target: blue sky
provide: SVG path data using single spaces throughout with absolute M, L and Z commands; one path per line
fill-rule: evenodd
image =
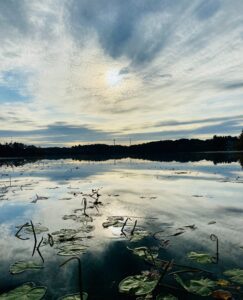
M 38 1 L 0 0 L 0 142 L 13 140 L 40 145 L 71 145 L 79 143 L 101 142 L 110 143 L 115 139 L 122 144 L 129 143 L 130 137 L 134 142 L 191 137 L 208 138 L 215 134 L 223 135 L 227 134 L 238 135 L 243 127 L 243 0 L 122 0 L 48 0 Z

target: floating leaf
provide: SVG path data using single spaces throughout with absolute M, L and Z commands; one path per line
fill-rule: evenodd
M 125 293 L 133 295 L 140 296 L 148 294 L 152 292 L 158 283 L 159 277 L 157 274 L 152 276 L 152 274 L 150 273 L 144 273 L 146 274 L 131 276 L 127 277 L 120 282 L 119 286 L 119 290 L 121 293 Z
M 68 244 L 66 244 L 57 248 L 59 250 L 57 254 L 57 255 L 64 256 L 78 256 L 85 253 L 87 250 L 88 246 L 72 243 Z
M 56 244 L 72 241 L 78 241 L 82 240 L 82 237 L 76 236 L 79 233 L 89 233 L 95 230 L 95 226 L 86 224 L 79 228 L 75 229 L 62 229 L 59 231 L 54 232 L 52 233 L 54 242 Z M 47 244 L 48 242 L 47 238 L 46 240 L 45 238 L 44 244 Z
M 192 230 L 196 230 L 197 228 L 195 224 L 191 224 L 193 225 L 187 225 L 183 227 L 188 228 Z
M 73 214 L 74 215 L 65 215 L 63 216 L 63 220 L 69 220 L 70 219 L 76 221 L 78 217 L 77 216 Z
M 175 237 L 185 233 L 186 232 L 186 228 L 180 228 L 174 229 L 174 228 L 169 226 L 169 227 L 154 233 L 153 235 L 155 239 L 160 240 L 164 239 L 165 238 L 171 237 Z
M 93 222 L 93 218 L 91 216 L 85 215 L 80 215 L 82 216 L 78 216 L 76 220 L 76 221 L 81 223 L 84 222 Z
M 124 224 L 120 221 L 124 221 L 124 218 L 123 217 L 115 216 L 111 216 L 107 218 L 107 221 L 102 223 L 102 225 L 105 229 L 106 228 L 113 226 L 119 225 L 119 227 L 123 225 Z
M 49 229 L 48 228 L 44 226 L 39 223 L 35 224 L 34 225 L 35 233 L 37 234 L 41 234 L 41 233 L 49 231 Z M 27 224 L 26 225 L 22 226 L 24 225 L 16 226 L 17 229 L 20 229 L 22 227 L 25 234 L 33 234 L 33 230 L 31 225 Z
M 217 291 L 213 291 L 212 295 L 215 299 L 224 300 L 230 300 L 232 299 L 232 295 L 229 291 L 221 290 L 215 290 Z
M 115 225 L 119 222 L 117 221 L 107 221 L 102 223 L 103 228 L 107 228 Z
M 63 218 L 65 220 L 72 220 L 78 222 L 91 222 L 93 221 L 92 217 L 86 215 L 82 215 L 78 216 L 74 214 L 70 214 L 72 215 L 64 215 Z
M 148 260 L 152 260 L 158 257 L 158 252 L 153 250 L 146 247 L 138 247 L 136 248 L 132 248 L 134 249 L 129 248 L 127 248 L 133 252 L 133 254 L 134 254 L 144 259 Z
M 204 278 L 197 280 L 189 280 L 191 281 L 187 284 L 185 284 L 183 280 L 176 274 L 175 276 L 175 280 L 185 289 L 189 292 L 195 294 L 202 296 L 208 296 L 212 293 L 212 289 L 215 288 L 215 282 L 212 281 L 212 280 L 205 278 L 204 280 Z
M 216 281 L 216 284 L 223 287 L 226 287 L 230 285 L 230 282 L 224 279 L 220 279 Z
M 41 234 L 41 233 L 49 231 L 50 230 L 46 227 L 40 224 L 34 224 L 34 229 L 36 234 Z M 29 227 L 25 227 L 25 233 L 32 234 L 33 232 L 32 226 L 27 226 Z
M 87 225 L 84 225 L 81 227 L 77 229 L 77 232 L 89 233 L 95 230 L 95 226 L 86 224 Z
M 52 235 L 67 235 L 65 234 L 69 235 L 73 235 L 77 233 L 77 230 L 75 229 L 62 229 L 59 231 L 53 232 Z
M 39 300 L 43 299 L 47 289 L 46 288 L 41 286 L 37 286 L 33 283 L 26 283 L 6 293 L 1 294 L 0 296 L 0 300 Z
M 178 236 L 186 232 L 184 231 L 179 231 L 175 233 L 174 232 L 171 236 L 170 234 L 169 237 L 176 236 Z
M 230 280 L 234 282 L 239 284 L 243 284 L 243 270 L 241 269 L 233 269 L 231 270 L 225 271 L 224 274 L 225 275 L 230 277 Z
M 13 274 L 18 274 L 28 270 L 38 270 L 44 268 L 42 264 L 37 263 L 33 261 L 20 261 L 16 262 L 10 266 L 10 273 Z
M 149 235 L 149 233 L 147 231 L 143 230 L 136 230 L 133 236 L 130 237 L 130 241 L 132 242 L 136 242 L 141 240 Z
M 191 260 L 196 261 L 198 263 L 205 264 L 212 263 L 212 258 L 209 254 L 205 253 L 204 253 L 191 252 L 187 254 L 187 258 Z
M 170 294 L 166 294 L 162 293 L 156 296 L 156 300 L 178 300 L 178 298 Z
M 72 294 L 64 296 L 63 295 L 60 299 L 59 297 L 59 300 L 80 300 L 80 294 L 76 293 L 78 294 Z M 85 292 L 82 293 L 83 297 L 83 300 L 87 300 L 88 298 L 88 294 Z

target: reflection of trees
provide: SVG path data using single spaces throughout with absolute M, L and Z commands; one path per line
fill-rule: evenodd
M 141 154 L 125 155 L 121 156 L 107 155 L 88 156 L 90 155 L 83 156 L 77 155 L 73 155 L 62 157 L 63 156 L 48 157 L 48 160 L 54 160 L 62 158 L 70 158 L 77 161 L 106 161 L 112 159 L 117 159 L 128 158 L 128 157 L 136 159 L 165 162 L 173 162 L 173 161 L 185 163 L 190 162 L 197 162 L 205 160 L 213 162 L 214 164 L 227 163 L 239 162 L 243 169 L 243 153 L 237 152 L 212 152 L 208 153 L 204 152 L 197 153 L 172 153 L 168 154 L 164 153 L 160 154 Z M 41 157 L 33 159 L 32 158 L 14 159 L 5 159 L 0 160 L 0 166 L 4 165 L 9 166 L 21 166 L 27 163 L 33 163 L 41 160 Z
M 242 168 L 243 168 L 243 154 L 241 154 L 239 158 L 239 162 Z
M 101 160 L 116 159 L 128 157 L 158 161 L 173 161 L 185 162 L 205 160 L 213 161 L 215 164 L 220 163 L 229 163 L 238 161 L 242 164 L 242 159 L 239 158 L 239 155 L 232 152 L 238 150 L 241 146 L 243 151 L 243 131 L 239 138 L 238 137 L 224 136 L 215 136 L 211 139 L 204 140 L 194 139 L 166 140 L 127 146 L 99 144 L 83 145 L 79 145 L 68 148 L 66 147 L 54 147 L 42 148 L 33 146 L 29 146 L 19 143 L 14 143 L 0 144 L 0 157 L 8 157 L 43 158 L 45 157 L 49 159 L 64 158 L 71 158 L 83 160 Z

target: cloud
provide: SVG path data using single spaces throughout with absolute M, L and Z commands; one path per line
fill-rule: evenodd
M 51 124 L 47 127 L 33 130 L 0 130 L 0 136 L 3 138 L 10 138 L 13 140 L 21 140 L 25 138 L 29 139 L 30 138 L 34 141 L 39 145 L 51 145 L 49 144 L 58 145 L 62 145 L 66 143 L 83 143 L 92 142 L 111 141 L 112 137 L 109 132 L 104 132 L 92 129 L 87 126 L 83 126 L 71 125 L 60 122 Z
M 220 7 L 220 0 L 209 0 L 207 1 L 201 2 L 197 8 L 196 8 L 195 12 L 197 16 L 199 19 L 200 20 L 204 21 L 212 17 L 219 11 Z
M 99 139 L 109 138 L 112 133 L 121 138 L 132 134 L 142 139 L 156 139 L 162 136 L 168 137 L 190 135 L 205 137 L 210 134 L 229 133 L 235 134 L 241 125 L 229 123 L 243 113 L 242 107 L 243 23 L 243 4 L 241 0 L 234 1 L 234 5 L 225 0 L 192 1 L 186 0 L 143 0 L 139 1 L 133 0 L 82 0 L 61 1 L 56 0 L 28 1 L 0 0 L 1 41 L 0 50 L 0 97 L 1 101 L 0 122 L 2 132 L 5 136 L 15 130 L 17 123 L 19 132 L 35 132 L 43 128 L 49 132 L 39 132 L 39 136 L 47 134 L 46 144 L 57 138 L 50 134 L 53 125 L 62 122 L 66 125 L 61 129 L 65 132 L 70 125 L 74 134 L 63 134 L 62 143 L 77 142 L 75 128 L 87 128 L 85 135 L 93 140 L 99 131 Z M 120 84 L 113 85 L 106 79 L 109 73 L 120 75 L 119 80 L 112 78 Z M 31 141 L 31 135 L 26 135 L 26 141 Z
M 139 141 L 162 140 L 167 139 L 188 138 L 211 137 L 216 134 L 223 135 L 239 135 L 243 128 L 243 115 L 238 116 L 227 117 L 215 118 L 211 118 L 200 120 L 190 120 L 182 122 L 172 121 L 162 123 L 155 125 L 161 128 L 160 130 L 143 132 L 139 132 L 123 136 L 124 139 L 132 138 L 135 141 Z M 193 125 L 188 127 L 184 127 L 181 125 Z M 142 127 L 139 131 L 143 131 Z M 194 125 L 197 125 L 196 129 Z M 165 129 L 162 128 L 165 127 Z
M 243 82 L 241 81 L 234 81 L 236 82 L 231 82 L 223 84 L 223 86 L 226 90 L 229 89 L 227 90 L 238 89 L 242 89 L 243 87 Z
M 86 29 L 88 34 L 92 34 L 92 30 L 96 34 L 102 47 L 111 57 L 115 59 L 122 56 L 126 56 L 133 61 L 137 63 L 149 60 L 161 49 L 167 37 L 167 31 L 162 32 L 159 23 L 159 29 L 154 22 L 145 24 L 146 20 L 159 11 L 169 9 L 173 6 L 179 5 L 179 0 L 174 3 L 167 1 L 161 1 L 153 0 L 149 1 L 141 0 L 139 3 L 133 0 L 129 1 L 118 1 L 120 0 L 108 1 L 103 0 L 97 1 L 77 1 L 75 0 L 70 3 L 69 9 L 70 23 L 70 29 L 72 33 L 78 41 L 82 40 Z M 153 38 L 157 31 L 160 35 L 160 39 Z
M 120 134 L 120 132 L 108 131 L 103 131 L 95 129 L 87 125 L 75 125 L 62 122 L 57 122 L 49 125 L 43 128 L 39 128 L 34 130 L 0 130 L 0 136 L 4 139 L 18 140 L 21 141 L 24 139 L 31 141 L 38 145 L 57 145 L 61 146 L 64 144 L 72 145 L 81 143 L 101 143 L 103 142 L 110 143 L 116 138 L 117 143 L 128 144 L 129 139 L 131 139 L 135 142 L 181 138 L 188 138 L 204 136 L 208 136 L 212 137 L 216 132 L 222 135 L 239 134 L 243 127 L 243 115 L 238 116 L 215 118 L 211 118 L 200 120 L 190 120 L 182 122 L 172 121 L 155 125 L 154 130 L 143 131 L 144 128 L 138 128 L 137 133 L 130 133 Z M 27 120 L 18 120 L 16 117 L 12 116 L 15 120 L 16 124 L 26 123 L 33 127 L 35 124 L 30 122 Z M 191 127 L 180 127 L 183 125 L 195 125 L 195 124 L 199 125 L 195 128 Z M 161 129 L 164 125 L 165 129 L 161 130 Z M 159 130 L 156 126 L 160 127 Z M 153 128 L 151 126 L 147 128 Z
M 220 122 L 221 124 L 222 120 L 224 122 L 239 122 L 239 121 L 243 122 L 243 115 L 236 115 L 238 116 L 220 117 L 212 118 L 208 118 L 196 120 L 178 121 L 174 120 L 165 122 L 161 122 L 156 125 L 157 126 L 159 127 L 164 126 L 172 126 L 187 125 L 191 125 L 207 123 L 214 123 L 218 124 Z

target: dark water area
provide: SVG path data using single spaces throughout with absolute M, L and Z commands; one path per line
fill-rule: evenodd
M 242 299 L 241 285 L 224 273 L 229 270 L 236 269 L 243 270 L 242 256 L 243 252 L 242 232 L 243 224 L 243 180 L 241 153 L 199 153 L 195 155 L 168 155 L 156 160 L 145 160 L 132 158 L 97 160 L 88 158 L 44 159 L 6 159 L 0 161 L 0 294 L 11 290 L 27 282 L 33 282 L 38 286 L 44 286 L 48 289 L 43 299 L 58 299 L 65 295 L 79 292 L 80 284 L 77 261 L 71 261 L 60 268 L 60 265 L 72 256 L 77 256 L 81 259 L 83 291 L 87 292 L 90 300 L 113 299 L 136 299 L 140 297 L 119 292 L 119 284 L 125 277 L 141 274 L 144 270 L 152 274 L 163 273 L 164 266 L 157 264 L 174 261 L 153 295 L 153 299 L 162 291 L 167 294 L 171 294 L 178 299 L 214 299 L 211 292 L 221 289 L 229 291 L 235 299 Z M 14 275 L 10 273 L 11 264 L 21 261 L 33 261 L 42 265 L 42 260 L 37 251 L 32 255 L 34 240 L 33 232 L 27 234 L 24 227 L 20 234 L 21 239 L 15 236 L 19 225 L 30 223 L 31 219 L 37 231 L 40 224 L 47 230 L 36 234 L 38 244 L 43 236 L 45 241 L 49 234 L 56 237 L 55 232 L 62 230 L 76 230 L 75 234 L 66 234 L 73 237 L 72 243 L 86 246 L 82 253 L 75 252 L 67 256 L 59 255 L 60 247 L 70 244 L 70 240 L 55 244 L 52 248 L 49 244 L 39 247 L 44 260 L 43 268 L 39 270 L 30 270 Z M 185 281 L 207 278 L 215 284 L 208 296 L 202 297 L 198 294 L 189 292 L 175 280 L 173 273 L 187 269 L 195 271 L 177 274 Z M 207 254 L 211 257 L 216 257 L 216 241 L 212 238 L 212 234 L 218 238 L 219 243 L 218 260 L 204 264 L 189 258 L 188 254 L 192 252 Z M 130 249 L 145 247 L 157 253 L 155 261 L 150 258 L 137 255 Z M 107 219 L 114 221 L 114 216 L 121 218 L 119 222 L 107 228 L 103 226 Z M 222 279 L 230 283 L 223 287 L 217 283 Z M 94 206 L 97 193 L 100 203 Z M 84 197 L 88 204 L 84 211 Z M 196 268 L 205 272 L 195 272 Z

